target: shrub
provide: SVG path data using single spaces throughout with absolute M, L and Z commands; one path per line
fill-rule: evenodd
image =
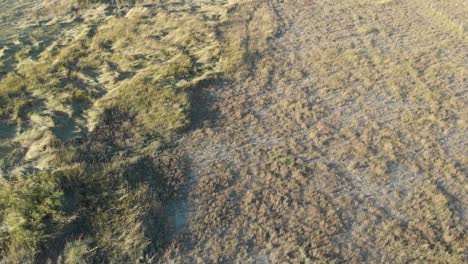
M 66 243 L 63 254 L 58 257 L 57 263 L 62 264 L 84 264 L 89 263 L 89 255 L 94 251 L 90 246 L 91 242 L 89 238 L 87 239 L 79 239 Z
M 17 110 L 21 108 L 21 104 L 18 99 L 25 96 L 25 82 L 23 78 L 17 74 L 11 73 L 0 80 L 0 119 L 5 119 L 10 118 L 13 113 Z
M 0 253 L 6 260 L 10 260 L 14 262 L 23 262 L 33 258 L 37 251 L 37 246 L 51 238 L 62 229 L 65 224 L 69 222 L 72 218 L 63 213 L 63 193 L 60 189 L 58 180 L 45 173 L 41 173 L 24 177 L 19 177 L 7 182 L 3 180 L 0 184 Z

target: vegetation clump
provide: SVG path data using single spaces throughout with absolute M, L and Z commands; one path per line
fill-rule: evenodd
M 2 179 L 0 183 L 0 216 L 1 222 L 0 231 L 0 251 L 2 256 L 8 261 L 19 263 L 32 261 L 36 253 L 38 253 L 38 246 L 46 240 L 51 238 L 68 223 L 72 220 L 72 216 L 68 215 L 64 213 L 64 191 L 60 189 L 58 179 L 45 173 L 40 173 L 7 180 Z

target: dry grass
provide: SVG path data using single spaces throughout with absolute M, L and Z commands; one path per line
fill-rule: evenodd
M 10 133 L 2 133 L 1 150 L 11 152 L 1 158 L 2 175 L 5 179 L 0 201 L 2 230 L 0 241 L 2 260 L 7 262 L 46 261 L 65 263 L 89 261 L 127 262 L 150 261 L 172 236 L 171 216 L 164 214 L 172 200 L 179 195 L 184 184 L 184 163 L 179 154 L 166 154 L 170 150 L 165 150 L 190 123 L 192 111 L 192 94 L 202 91 L 204 85 L 217 79 L 221 72 L 221 57 L 219 39 L 215 32 L 225 13 L 224 3 L 178 4 L 167 3 L 159 6 L 120 7 L 113 10 L 120 15 L 94 16 L 101 8 L 84 9 L 73 15 L 83 17 L 87 22 L 63 28 L 51 43 L 37 51 L 26 45 L 15 54 L 14 68 L 0 80 L 1 127 L 12 128 Z M 41 185 L 32 190 L 40 206 L 25 210 L 20 207 L 34 205 L 23 191 L 17 194 L 17 202 L 13 203 L 7 197 L 15 197 L 15 176 L 20 187 L 40 176 L 54 184 L 47 184 L 53 192 Z M 17 229 L 10 219 L 18 216 L 25 218 Z M 63 214 L 71 221 L 54 221 Z M 39 248 L 51 248 L 47 253 Z M 54 15 L 61 21 L 60 12 Z M 36 174 L 38 169 L 46 174 Z
M 349 263 L 403 263 L 407 262 L 462 263 L 465 259 L 466 227 L 463 212 L 466 202 L 466 190 L 464 166 L 466 162 L 464 92 L 466 80 L 463 68 L 467 44 L 465 34 L 446 23 L 441 23 L 431 10 L 419 7 L 430 5 L 429 1 L 406 2 L 402 1 L 289 1 L 271 3 L 270 9 L 281 34 L 268 42 L 270 46 L 249 74 L 255 78 L 239 77 L 235 84 L 216 91 L 221 117 L 217 126 L 201 128 L 181 143 L 193 159 L 193 173 L 197 180 L 191 195 L 192 220 L 186 235 L 187 243 L 174 244 L 161 262 L 168 260 L 216 263 L 220 262 Z M 445 9 L 445 16 L 453 15 L 454 9 Z
M 37 259 L 63 263 L 103 261 L 115 262 L 276 263 L 408 263 L 463 263 L 466 259 L 466 223 L 464 213 L 466 206 L 466 73 L 466 5 L 461 1 L 340 1 L 254 1 L 165 3 L 108 9 L 120 15 L 106 15 L 105 8 L 82 9 L 75 14 L 86 21 L 60 30 L 53 42 L 40 49 L 25 45 L 3 63 L 15 68 L 0 79 L 0 129 L 0 152 L 9 154 L 0 157 L 0 166 L 5 179 L 0 197 L 2 227 L 10 227 L 10 220 L 18 216 L 40 222 L 37 229 L 20 226 L 19 231 L 0 233 L 3 259 Z M 188 191 L 188 224 L 175 232 L 169 203 L 184 194 Z M 52 182 L 39 199 L 43 207 L 21 210 L 29 203 L 22 187 L 31 182 Z M 190 132 L 191 122 L 203 115 L 197 112 L 200 105 L 215 113 Z M 24 248 L 11 234 L 32 231 L 36 233 Z M 46 221 L 44 208 L 58 221 Z M 53 252 L 40 252 L 39 247 L 52 248 Z M 213 82 L 223 76 L 230 82 Z M 37 211 L 34 217 L 27 217 L 30 211 Z M 42 222 L 53 225 L 51 232 Z M 51 172 L 39 175 L 36 170 Z M 49 203 L 50 192 L 55 199 Z

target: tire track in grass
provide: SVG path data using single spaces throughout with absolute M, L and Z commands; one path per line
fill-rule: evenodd
M 426 102 L 410 92 L 419 88 L 426 93 L 434 90 L 408 61 L 416 54 L 402 49 L 414 47 L 432 48 L 422 43 L 430 36 L 411 35 L 424 25 L 423 20 L 413 14 L 414 8 L 402 1 L 342 1 L 280 1 L 269 4 L 276 17 L 283 19 L 281 33 L 271 40 L 271 52 L 258 62 L 255 73 L 248 78 L 214 91 L 221 118 L 213 125 L 200 128 L 182 141 L 193 161 L 196 172 L 192 220 L 188 233 L 194 243 L 177 252 L 190 259 L 208 262 L 299 262 L 402 262 L 423 257 L 428 261 L 438 261 L 442 255 L 460 260 L 461 254 L 450 249 L 460 247 L 461 237 L 454 235 L 451 243 L 441 238 L 444 225 L 455 234 L 463 225 L 457 218 L 461 204 L 443 192 L 444 188 L 436 186 L 442 168 L 449 168 L 450 159 L 441 160 L 438 168 L 426 162 L 421 156 L 437 157 L 437 139 L 428 133 L 437 130 L 419 116 L 427 114 Z M 270 65 L 267 82 L 259 70 Z M 420 144 L 420 139 L 425 139 L 428 145 Z M 439 218 L 431 223 L 431 215 Z M 455 167 L 455 177 L 461 176 Z M 423 210 L 436 210 L 429 214 Z M 452 213 L 454 221 L 447 218 Z

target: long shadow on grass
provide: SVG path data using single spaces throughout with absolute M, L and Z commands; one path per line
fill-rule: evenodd
M 145 236 L 150 243 L 145 247 L 144 254 L 148 256 L 158 255 L 170 243 L 180 235 L 182 235 L 188 221 L 189 206 L 187 194 L 190 188 L 190 160 L 170 144 L 150 152 L 140 153 L 142 147 L 157 139 L 149 139 L 138 133 L 134 115 L 114 108 L 105 110 L 94 130 L 80 137 L 68 140 L 71 147 L 76 149 L 76 162 L 82 165 L 78 169 L 63 171 L 59 176 L 65 197 L 65 210 L 67 214 L 76 216 L 74 220 L 64 228 L 62 232 L 43 246 L 39 260 L 49 259 L 56 262 L 68 242 L 91 237 L 90 248 L 96 248 L 91 259 L 99 262 L 132 261 L 124 251 L 116 260 L 114 243 L 118 243 L 131 227 L 127 224 L 132 221 L 136 210 L 141 213 L 136 215 L 135 227 L 140 220 L 145 229 Z M 210 92 L 219 84 L 213 80 L 199 82 L 189 90 L 191 105 L 191 129 L 206 126 L 208 122 L 215 121 L 218 115 L 213 108 L 214 99 Z M 105 248 L 99 241 L 103 226 L 112 230 L 110 241 Z M 74 127 L 66 117 L 62 127 Z M 145 191 L 144 198 L 131 198 L 131 196 Z M 107 216 L 105 224 L 99 216 L 103 214 Z M 66 135 L 62 138 L 68 138 L 73 131 L 67 131 Z M 130 196 L 130 203 L 120 206 Z
M 190 117 L 191 125 L 190 129 L 194 129 L 209 125 L 215 122 L 219 117 L 219 111 L 213 107 L 214 105 L 215 99 L 211 91 L 222 84 L 224 80 L 217 78 L 213 78 L 201 81 L 196 85 L 190 89 L 189 95 L 191 104 L 191 112 Z
M 0 119 L 0 142 L 3 140 L 10 139 L 16 136 L 17 128 L 16 124 L 6 123 L 8 122 L 2 121 Z
M 61 179 L 61 187 L 65 195 L 64 208 L 67 215 L 74 215 L 75 219 L 69 224 L 53 239 L 44 244 L 38 259 L 42 261 L 48 258 L 56 262 L 68 242 L 91 237 L 90 248 L 96 248 L 91 260 L 99 262 L 132 262 L 129 252 L 118 253 L 116 246 L 134 237 L 127 237 L 128 230 L 141 225 L 144 229 L 144 236 L 150 244 L 140 244 L 145 248 L 143 254 L 149 257 L 156 254 L 163 249 L 184 226 L 186 222 L 186 197 L 185 192 L 187 169 L 185 157 L 171 149 L 155 149 L 153 153 L 138 154 L 132 151 L 132 146 L 141 144 L 140 137 L 134 130 L 134 116 L 116 109 L 107 109 L 94 130 L 83 137 L 78 137 L 68 142 L 77 149 L 76 162 L 82 165 L 78 168 L 62 171 L 53 177 Z M 101 236 L 105 229 L 109 235 L 109 240 L 103 244 Z M 134 240 L 137 247 L 140 240 Z

